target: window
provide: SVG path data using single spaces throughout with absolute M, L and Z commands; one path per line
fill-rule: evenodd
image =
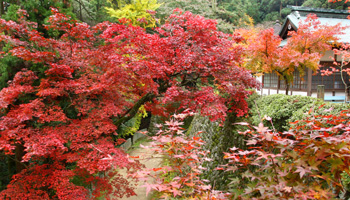
M 311 88 L 313 91 L 317 90 L 317 85 L 323 85 L 325 86 L 325 90 L 342 90 L 346 89 L 342 81 L 340 72 L 336 72 L 331 75 L 327 76 L 322 76 L 320 72 L 316 73 L 318 74 L 312 76 L 312 83 Z M 269 74 L 265 74 L 263 80 L 264 88 L 277 88 L 281 89 L 285 89 L 286 87 L 285 81 L 280 79 L 275 73 L 271 73 Z M 290 86 L 290 90 L 297 90 L 306 91 L 307 89 L 308 76 L 306 71 L 302 77 L 300 77 L 300 73 L 297 69 L 293 73 L 293 82 Z M 344 79 L 348 85 L 349 87 L 350 85 L 350 76 L 343 72 Z M 329 66 L 322 67 L 321 69 L 330 69 L 330 63 Z
M 264 74 L 263 85 L 264 83 L 264 88 L 277 88 L 279 84 L 279 87 L 281 89 L 285 89 L 286 87 L 285 81 L 280 79 L 275 73 Z M 300 74 L 298 70 L 295 70 L 293 74 L 293 83 L 291 83 L 290 88 L 290 89 L 297 90 L 306 90 L 307 88 L 307 79 L 308 77 L 306 72 L 303 77 L 300 77 Z
M 268 88 L 277 88 L 278 86 L 278 80 L 279 80 L 278 76 L 274 73 L 270 73 L 268 74 L 264 74 L 263 83 L 263 87 Z
M 317 73 L 317 74 L 312 77 L 312 90 L 316 90 L 317 89 L 317 85 L 323 85 L 325 86 L 325 90 L 344 90 L 345 88 L 345 87 L 342 81 L 341 74 L 340 72 L 336 72 L 328 76 L 322 76 L 320 72 Z M 343 76 L 345 81 L 349 86 L 350 83 L 349 79 L 350 77 L 344 72 L 343 72 Z M 330 66 L 325 66 L 320 69 L 330 69 Z

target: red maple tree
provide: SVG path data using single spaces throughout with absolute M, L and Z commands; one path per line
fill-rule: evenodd
M 53 13 L 45 27 L 54 35 L 48 39 L 36 30 L 36 24 L 26 21 L 24 10 L 18 22 L 0 20 L 1 41 L 11 45 L 10 54 L 24 60 L 26 67 L 16 75 L 8 87 L 0 91 L 0 150 L 8 155 L 13 155 L 16 161 L 16 172 L 7 188 L 0 193 L 0 199 L 82 199 L 93 198 L 113 193 L 115 198 L 135 194 L 127 181 L 112 169 L 119 168 L 138 169 L 139 165 L 129 160 L 127 154 L 116 146 L 124 141 L 114 139 L 118 126 L 132 118 L 143 104 L 153 114 L 166 115 L 171 112 L 187 108 L 194 111 L 200 110 L 201 114 L 224 120 L 228 110 L 243 116 L 247 110 L 245 99 L 248 94 L 247 88 L 255 88 L 259 86 L 249 72 L 239 67 L 243 48 L 237 43 L 242 39 L 234 35 L 227 35 L 216 30 L 216 22 L 177 10 L 162 27 L 156 29 L 154 34 L 149 34 L 142 28 L 106 22 L 91 27 L 85 23 L 78 22 L 52 8 Z M 98 175 L 105 172 L 104 176 Z

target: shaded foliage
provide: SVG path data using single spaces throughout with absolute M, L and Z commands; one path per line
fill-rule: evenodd
M 187 131 L 187 135 L 194 136 L 198 132 L 202 133 L 199 135 L 204 142 L 202 149 L 211 152 L 206 156 L 212 160 L 206 161 L 202 165 L 207 169 L 203 171 L 201 177 L 210 181 L 210 185 L 211 185 L 213 189 L 225 191 L 229 189 L 229 183 L 231 182 L 231 178 L 237 176 L 234 174 L 226 173 L 220 170 L 216 170 L 216 168 L 222 165 L 227 164 L 228 160 L 224 159 L 224 152 L 228 152 L 232 146 L 236 146 L 242 149 L 246 149 L 246 141 L 247 137 L 239 134 L 239 131 L 245 131 L 246 127 L 235 123 L 245 121 L 251 121 L 251 111 L 248 116 L 240 117 L 236 117 L 234 113 L 229 113 L 223 126 L 218 122 L 211 122 L 208 117 L 204 117 L 196 114 L 190 126 Z M 255 106 L 255 100 L 259 98 L 259 97 L 256 92 L 249 96 L 246 100 L 247 101 L 249 110 L 253 109 Z

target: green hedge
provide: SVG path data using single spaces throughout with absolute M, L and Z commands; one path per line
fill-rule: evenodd
M 271 117 L 275 128 L 280 132 L 288 130 L 291 126 L 290 122 L 306 119 L 306 117 L 311 117 L 311 115 L 317 115 L 321 114 L 325 115 L 332 114 L 336 114 L 343 110 L 350 108 L 349 104 L 324 102 L 316 98 L 304 96 L 296 95 L 291 96 L 282 94 L 276 94 L 274 95 L 264 96 L 256 99 L 255 101 L 257 106 L 253 106 L 250 112 L 252 117 L 252 121 L 253 125 L 257 125 L 261 122 L 261 118 L 265 116 Z M 264 120 L 264 125 L 272 128 L 271 124 Z M 312 112 L 309 113 L 310 109 Z

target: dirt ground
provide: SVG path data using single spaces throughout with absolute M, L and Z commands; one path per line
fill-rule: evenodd
M 151 149 L 137 148 L 130 152 L 130 156 L 136 157 L 138 156 L 139 157 L 138 160 L 148 168 L 156 168 L 160 166 L 161 164 L 162 158 L 158 156 L 154 156 L 152 151 Z M 147 198 L 146 193 L 146 189 L 145 187 L 141 187 L 139 186 L 143 184 L 138 183 L 140 184 L 135 189 L 136 196 L 128 197 L 129 198 L 125 197 L 121 199 L 124 200 L 150 200 L 150 195 L 149 193 Z M 147 146 L 151 143 L 147 142 L 145 143 L 144 143 L 141 145 Z

